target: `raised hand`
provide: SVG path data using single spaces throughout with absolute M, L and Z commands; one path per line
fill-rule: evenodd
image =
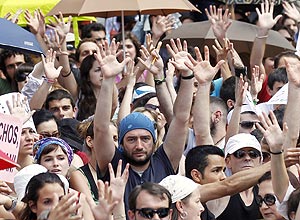
M 250 88 L 250 92 L 254 100 L 254 98 L 256 99 L 259 92 L 261 91 L 263 82 L 264 82 L 264 74 L 260 72 L 259 66 L 254 66 L 256 67 L 252 68 L 251 81 Z
M 164 33 L 172 29 L 174 22 L 175 22 L 172 16 L 173 15 L 163 16 L 159 15 L 157 16 L 153 16 L 152 25 L 152 33 L 156 38 L 160 38 Z
M 289 83 L 294 85 L 295 87 L 300 88 L 300 73 L 299 75 L 300 67 L 300 63 L 298 60 L 297 64 L 291 64 L 286 61 L 288 60 L 285 60 L 287 75 L 288 75 L 288 79 Z
M 170 45 L 168 44 L 167 43 L 166 47 L 171 56 L 172 58 L 173 56 L 174 61 L 171 60 L 170 62 L 175 66 L 177 70 L 179 70 L 182 75 L 185 76 L 191 75 L 191 70 L 187 67 L 185 63 L 190 63 L 188 64 L 192 65 L 188 57 L 187 42 L 185 41 L 183 41 L 183 45 L 182 45 L 180 40 L 178 37 L 176 40 L 176 44 L 175 42 L 172 38 L 170 41 Z
M 213 48 L 215 52 L 216 53 L 217 61 L 221 60 L 225 60 L 227 59 L 227 55 L 230 50 L 229 46 L 230 42 L 226 37 L 224 40 L 225 41 L 225 45 L 222 47 L 217 39 L 215 39 L 215 45 L 212 45 Z
M 219 41 L 223 41 L 224 38 L 226 38 L 226 33 L 232 22 L 229 20 L 231 15 L 228 10 L 227 8 L 222 16 L 222 10 L 223 9 L 219 8 L 217 10 L 215 5 L 210 5 L 209 12 L 206 8 L 205 11 L 207 16 L 211 23 L 213 31 L 215 36 Z
M 124 195 L 126 184 L 128 179 L 129 171 L 129 166 L 128 162 L 122 174 L 122 160 L 119 160 L 118 166 L 117 167 L 117 171 L 115 175 L 112 165 L 109 162 L 108 169 L 109 167 L 110 181 L 110 188 L 112 192 L 112 197 L 113 201 L 115 201 L 122 202 Z
M 269 2 L 269 0 L 267 0 L 263 3 L 261 3 L 261 11 L 257 8 L 256 7 L 256 11 L 258 15 L 258 19 L 257 26 L 260 28 L 269 30 L 270 29 L 276 24 L 281 17 L 283 15 L 279 15 L 274 18 L 273 19 L 274 3 L 273 1 Z
M 97 206 L 93 201 L 87 200 L 94 216 L 95 220 L 110 220 L 112 215 L 113 210 L 116 206 L 118 203 L 118 201 L 113 201 L 112 196 L 112 191 L 109 186 L 107 181 L 105 184 L 100 180 L 98 180 L 98 192 L 99 196 L 98 201 L 99 201 Z
M 56 51 L 53 51 L 53 50 L 51 47 L 50 50 L 48 50 L 46 54 L 46 59 L 42 54 L 42 61 L 46 77 L 49 80 L 55 80 L 59 77 L 62 67 L 63 66 L 61 66 L 56 69 L 54 65 L 56 57 Z
M 114 38 L 109 46 L 107 41 L 105 41 L 104 46 L 100 45 L 100 52 L 94 55 L 100 66 L 103 74 L 104 79 L 112 78 L 114 77 L 123 71 L 124 66 L 131 60 L 128 56 L 121 62 L 118 61 L 117 58 L 123 51 L 124 50 L 120 50 L 117 54 L 117 51 L 119 43 L 116 43 Z
M 234 46 L 233 43 L 229 42 L 229 49 L 230 49 L 228 54 L 228 58 L 229 64 L 232 69 L 237 68 L 243 68 L 244 66 L 244 65 L 239 55 L 235 49 L 234 50 Z
M 17 95 L 13 95 L 12 98 L 12 105 L 8 100 L 6 103 L 9 109 L 11 115 L 16 117 L 20 119 L 21 120 L 23 124 L 30 118 L 35 111 L 30 111 L 28 108 L 27 102 L 27 98 L 25 95 L 23 99 L 21 98 L 21 94 L 18 93 Z
M 295 20 L 296 23 L 299 23 L 300 21 L 300 13 L 299 11 L 294 4 L 295 3 L 290 3 L 286 1 L 283 1 L 282 4 L 283 7 L 285 12 L 284 13 L 290 18 L 294 20 Z
M 283 148 L 283 144 L 285 136 L 287 129 L 286 122 L 284 125 L 284 131 L 283 133 L 277 121 L 276 117 L 272 111 L 270 111 L 269 113 L 270 117 L 269 119 L 268 115 L 263 112 L 261 116 L 259 116 L 262 125 L 261 126 L 258 122 L 256 125 L 257 127 L 262 133 L 270 148 L 271 153 L 272 152 L 278 152 L 282 150 Z
M 40 34 L 40 36 L 44 37 L 45 33 L 45 20 L 43 15 L 40 10 L 36 10 L 34 11 L 34 15 L 32 16 L 28 10 L 26 10 L 24 15 L 26 22 L 27 20 L 27 24 L 30 28 L 30 31 L 34 34 Z
M 246 94 L 248 90 L 248 82 L 245 82 L 242 75 L 241 75 L 239 79 L 238 85 L 235 96 L 236 98 L 236 100 L 235 105 L 240 106 L 242 106 L 244 102 L 246 99 Z
M 48 28 L 52 29 L 56 29 L 60 40 L 59 42 L 62 43 L 66 37 L 67 33 L 71 32 L 70 31 L 71 24 L 72 18 L 72 16 L 69 16 L 68 21 L 67 23 L 64 22 L 62 13 L 60 11 L 59 15 L 59 19 L 58 17 L 54 15 L 55 22 L 54 22 L 50 20 L 50 24 L 52 25 L 47 25 Z
M 185 63 L 186 66 L 192 70 L 200 86 L 201 85 L 205 85 L 210 84 L 223 63 L 226 62 L 223 60 L 219 61 L 215 67 L 211 66 L 209 59 L 209 50 L 207 46 L 205 46 L 204 49 L 204 54 L 205 58 L 203 61 L 200 51 L 198 47 L 195 47 L 195 52 L 197 59 L 196 61 L 190 54 L 188 54 L 191 64 L 188 62 Z

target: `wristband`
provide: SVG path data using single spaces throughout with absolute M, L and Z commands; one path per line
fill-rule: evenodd
M 256 33 L 256 38 L 259 39 L 261 39 L 268 38 L 268 34 L 263 36 L 258 36 Z
M 275 152 L 269 151 L 271 154 L 276 155 L 282 154 L 284 151 L 283 149 L 278 152 Z
M 70 68 L 70 71 L 65 75 L 61 74 L 62 77 L 67 77 L 71 74 L 72 70 Z
M 163 79 L 154 79 L 155 85 L 159 85 L 166 81 L 164 77 Z
M 12 212 L 16 207 L 17 203 L 17 199 L 12 198 L 12 203 L 10 207 L 11 208 L 6 208 L 4 205 L 4 207 L 7 212 Z
M 57 81 L 54 79 L 49 79 L 44 76 L 43 75 L 44 81 L 45 81 L 50 84 L 53 84 Z
M 192 74 L 188 76 L 181 76 L 181 79 L 186 80 L 188 80 L 194 78 L 194 74 Z
M 235 68 L 235 75 L 236 77 L 240 77 L 241 73 L 244 77 L 245 76 L 247 75 L 247 67 L 245 66 L 246 67 L 239 68 Z

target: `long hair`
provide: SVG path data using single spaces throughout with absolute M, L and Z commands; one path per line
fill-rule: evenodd
M 22 201 L 26 204 L 25 208 L 21 211 L 19 219 L 26 220 L 34 220 L 38 219 L 36 213 L 32 212 L 31 208 L 29 206 L 29 202 L 31 201 L 36 205 L 37 202 L 39 198 L 39 191 L 47 184 L 51 184 L 58 183 L 64 190 L 64 184 L 61 180 L 57 174 L 46 172 L 48 173 L 41 173 L 31 178 L 26 187 L 24 199 L 23 197 Z
M 94 114 L 97 100 L 92 88 L 92 86 L 90 80 L 89 72 L 92 68 L 93 64 L 96 60 L 94 56 L 93 55 L 89 55 L 83 60 L 81 65 L 80 67 L 81 81 L 79 85 L 80 93 L 80 95 L 78 103 L 78 111 L 77 118 L 80 122 L 81 121 L 85 119 Z

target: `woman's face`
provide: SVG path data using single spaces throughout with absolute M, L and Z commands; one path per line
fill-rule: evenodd
M 204 210 L 204 208 L 202 204 L 201 203 L 200 198 L 200 194 L 199 190 L 194 190 L 185 203 L 184 202 L 183 208 L 187 213 L 187 219 L 201 219 L 201 214 Z
M 293 35 L 297 33 L 298 32 L 298 28 L 296 23 L 293 19 L 289 18 L 287 18 L 284 22 L 284 24 L 283 25 L 289 29 L 293 34 Z
M 200 194 L 198 190 L 196 189 L 183 204 L 183 210 L 187 212 L 187 219 L 192 220 L 197 220 L 201 219 L 201 214 L 204 210 L 204 208 L 202 204 L 201 203 L 200 198 Z
M 39 191 L 38 193 L 39 195 L 38 199 L 35 205 L 31 207 L 32 212 L 36 213 L 37 216 L 39 216 L 43 211 L 51 209 L 55 207 L 63 196 L 64 196 L 64 188 L 58 183 L 46 183 Z
M 103 78 L 103 77 L 99 63 L 96 61 L 94 61 L 93 65 L 89 72 L 89 76 L 91 84 L 96 87 L 101 87 L 102 82 Z
M 38 134 L 42 136 L 42 138 L 49 137 L 58 137 L 59 135 L 58 127 L 56 122 L 54 121 L 56 120 L 50 120 L 41 123 L 37 126 L 37 130 Z
M 61 147 L 57 147 L 56 149 L 47 154 L 44 154 L 41 156 L 40 165 L 44 166 L 49 172 L 53 173 L 60 174 L 66 177 L 69 167 L 68 159 L 67 156 L 64 152 Z
M 137 53 L 134 45 L 131 39 L 126 39 L 125 42 L 125 55 L 126 57 L 130 57 L 132 60 L 136 60 L 135 59 Z M 123 44 L 121 43 L 119 47 L 119 49 L 123 49 Z M 122 55 L 121 57 L 123 57 Z
M 23 128 L 21 133 L 20 146 L 19 151 L 19 155 L 24 155 L 22 156 L 31 155 L 33 154 L 33 146 L 36 132 L 31 128 Z

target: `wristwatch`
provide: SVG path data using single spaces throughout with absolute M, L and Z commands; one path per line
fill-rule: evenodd
M 49 214 L 50 214 L 50 210 L 46 210 L 44 211 L 38 216 L 37 220 L 48 220 Z

